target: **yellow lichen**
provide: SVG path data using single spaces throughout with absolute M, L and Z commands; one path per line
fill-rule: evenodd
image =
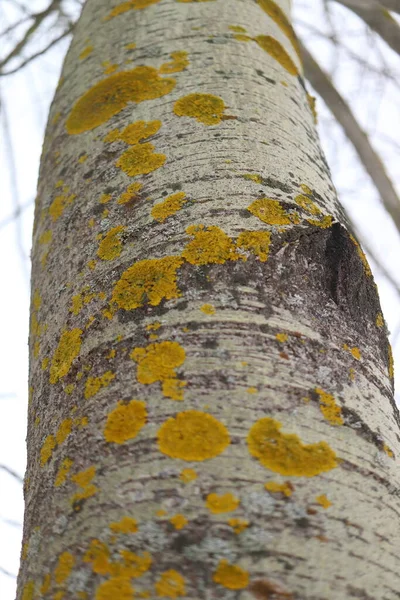
M 190 461 L 203 461 L 217 456 L 223 452 L 230 443 L 230 437 L 227 428 L 213 416 L 209 414 L 194 410 L 179 413 L 174 417 L 169 418 L 161 426 L 157 434 L 159 448 L 162 453 L 173 458 Z
M 134 596 L 134 590 L 128 577 L 113 577 L 98 585 L 95 596 L 95 600 L 133 600 Z
M 372 272 L 367 260 L 366 256 L 356 238 L 351 234 L 350 233 L 349 237 L 356 247 L 357 252 L 362 262 L 366 275 L 372 277 Z
M 107 75 L 112 73 L 116 71 L 118 68 L 118 64 L 112 63 L 109 61 L 103 61 L 102 64 L 103 69 L 103 73 Z
M 147 412 L 145 402 L 136 400 L 131 400 L 128 405 L 120 402 L 116 408 L 108 414 L 106 424 L 103 433 L 107 442 L 111 442 L 121 444 L 136 437 L 147 421 Z
M 294 199 L 297 205 L 298 205 L 308 212 L 314 215 L 318 215 L 323 214 L 321 210 L 310 198 L 303 194 L 299 194 Z
M 102 375 L 98 377 L 88 377 L 85 386 L 85 390 L 84 395 L 85 399 L 89 399 L 98 393 L 103 387 L 108 387 L 115 377 L 115 374 L 111 371 L 107 371 Z
M 54 384 L 68 373 L 75 358 L 79 355 L 81 346 L 81 340 L 82 330 L 77 328 L 62 333 L 57 347 L 53 356 L 52 363 L 50 369 L 50 378 L 49 376 L 50 383 Z
M 237 33 L 246 33 L 246 28 L 245 28 L 241 26 L 235 25 L 229 25 L 228 29 L 229 28 L 232 32 L 233 31 Z
M 238 247 L 250 252 L 257 256 L 261 262 L 265 262 L 268 258 L 271 239 L 271 234 L 267 231 L 243 231 L 238 237 L 236 242 Z
M 329 421 L 333 425 L 343 425 L 344 421 L 341 415 L 341 408 L 336 402 L 333 396 L 327 393 L 320 388 L 314 389 L 319 396 L 320 409 L 325 419 Z
M 52 453 L 55 447 L 56 447 L 56 443 L 55 439 L 53 435 L 48 435 L 45 439 L 40 452 L 41 461 L 41 465 L 43 466 L 48 462 L 52 455 Z
M 307 93 L 307 99 L 313 118 L 314 124 L 317 124 L 318 120 L 318 117 L 316 109 L 316 98 L 313 96 Z
M 302 442 L 296 434 L 287 434 L 280 431 L 282 424 L 268 416 L 257 421 L 251 428 L 247 438 L 248 447 L 250 454 L 259 460 L 263 466 L 275 472 L 285 475 L 311 477 L 330 470 L 338 466 L 338 460 L 336 454 L 325 441 L 307 445 Z
M 110 573 L 110 563 L 109 558 L 110 554 L 106 544 L 102 542 L 97 539 L 92 539 L 89 548 L 86 552 L 83 557 L 83 561 L 86 563 L 92 563 L 92 569 L 94 573 L 105 575 Z
M 258 393 L 258 389 L 255 387 L 250 387 L 246 389 L 247 393 L 253 394 Z
M 137 44 L 133 42 L 131 43 L 126 44 L 125 48 L 128 50 L 131 50 L 136 48 L 137 46 Z
M 306 219 L 307 222 L 312 225 L 322 228 L 326 228 L 331 227 L 331 226 L 333 222 L 333 217 L 330 215 L 326 215 L 319 219 Z
M 38 241 L 40 242 L 38 243 L 42 245 L 49 244 L 52 240 L 52 231 L 49 229 L 48 229 L 41 235 Z
M 117 226 L 110 229 L 100 243 L 97 253 L 100 259 L 105 260 L 112 260 L 116 258 L 121 255 L 122 249 L 122 243 L 120 238 L 120 234 L 127 228 L 123 226 Z
M 224 113 L 225 107 L 223 99 L 212 94 L 196 93 L 192 93 L 179 99 L 174 103 L 173 111 L 176 115 L 181 117 L 184 116 L 196 119 L 197 121 L 206 125 L 216 125 L 220 123 Z
M 183 388 L 187 383 L 177 379 L 175 369 L 179 367 L 184 363 L 186 355 L 185 351 L 178 342 L 170 341 L 162 341 L 162 342 L 150 344 L 147 348 L 136 348 L 131 352 L 130 357 L 138 364 L 137 371 L 137 380 L 142 384 L 148 385 L 158 381 L 162 383 L 162 391 L 165 396 L 175 400 L 183 400 Z
M 68 552 L 65 552 L 60 555 L 57 564 L 55 568 L 54 575 L 56 583 L 59 584 L 63 583 L 70 575 L 73 567 L 75 563 L 75 560 L 72 554 Z
M 43 582 L 40 588 L 40 593 L 43 595 L 47 594 L 48 590 L 49 591 L 51 583 L 51 575 L 52 574 L 48 573 L 44 576 L 43 581 Z
M 126 12 L 132 10 L 138 10 L 143 9 L 153 4 L 157 4 L 161 0 L 129 0 L 116 6 L 104 19 L 105 21 L 109 20 Z
M 251 213 L 262 221 L 270 225 L 288 225 L 292 223 L 290 216 L 283 208 L 278 200 L 267 198 L 261 198 L 256 200 L 248 206 L 248 209 Z
M 72 419 L 68 418 L 63 420 L 60 424 L 56 433 L 55 439 L 57 444 L 62 444 L 72 431 L 72 425 L 73 423 Z
M 326 509 L 333 504 L 328 500 L 327 495 L 323 494 L 321 495 L 320 495 L 315 498 L 316 502 Z
M 206 505 L 208 509 L 214 514 L 219 514 L 227 512 L 231 512 L 237 509 L 240 503 L 240 499 L 230 493 L 227 493 L 223 495 L 219 495 L 215 493 L 212 493 L 207 496 L 206 501 Z
M 268 481 L 264 486 L 267 491 L 274 493 L 281 493 L 287 497 L 291 496 L 293 492 L 293 485 L 289 482 L 280 483 L 273 481 Z
M 217 569 L 213 575 L 213 580 L 224 587 L 230 589 L 235 590 L 242 589 L 248 586 L 249 582 L 249 573 L 237 565 L 231 564 L 223 558 L 219 563 Z
M 282 342 L 286 342 L 288 339 L 288 334 L 284 333 L 277 333 L 276 336 L 275 336 L 278 341 L 284 343 Z
M 114 74 L 100 81 L 87 91 L 74 105 L 66 123 L 66 129 L 69 134 L 79 134 L 93 129 L 106 122 L 132 102 L 136 103 L 161 97 L 171 92 L 176 84 L 176 80 L 172 78 L 160 78 L 158 71 L 154 67 L 144 66 L 139 66 L 132 70 Z
M 386 454 L 391 458 L 394 458 L 394 453 L 388 445 L 384 443 L 383 445 L 383 449 Z
M 203 304 L 200 308 L 200 309 L 204 314 L 211 315 L 216 313 L 216 311 L 215 307 L 211 304 Z
M 171 569 L 162 573 L 159 579 L 155 584 L 155 588 L 156 592 L 159 597 L 176 598 L 181 597 L 186 595 L 185 581 L 182 575 L 175 570 Z
M 247 173 L 242 176 L 242 177 L 247 180 L 250 180 L 258 184 L 260 184 L 262 183 L 262 179 L 261 175 L 257 174 L 253 174 Z
M 22 597 L 21 600 L 33 600 L 35 592 L 35 582 L 33 581 L 28 581 L 24 586 L 22 593 Z
M 174 214 L 182 208 L 187 201 L 186 196 L 184 192 L 178 192 L 168 197 L 163 201 L 157 204 L 152 208 L 151 213 L 152 217 L 156 220 L 162 222 L 168 217 Z
M 188 483 L 197 479 L 198 476 L 195 470 L 188 468 L 182 470 L 179 477 L 181 481 L 185 482 L 183 483 Z
M 229 518 L 227 522 L 233 529 L 236 534 L 239 534 L 246 529 L 249 525 L 249 521 L 238 518 Z
M 79 55 L 79 59 L 82 60 L 91 54 L 93 50 L 94 49 L 92 45 L 89 45 L 84 48 L 84 49 Z
M 346 344 L 343 344 L 343 349 L 350 352 L 355 359 L 360 360 L 361 358 L 361 353 L 358 347 L 350 347 Z
M 266 52 L 274 59 L 289 73 L 294 76 L 298 76 L 299 72 L 295 64 L 289 55 L 283 47 L 277 40 L 270 36 L 260 35 L 253 38 L 256 43 Z
M 158 132 L 162 124 L 161 120 L 147 121 L 140 120 L 126 126 L 121 132 L 117 129 L 111 131 L 104 139 L 105 142 L 110 142 L 120 140 L 130 145 L 138 144 L 140 141 L 148 138 Z
M 213 263 L 218 263 L 222 264 L 229 260 L 236 260 L 240 259 L 245 260 L 245 258 L 238 253 L 234 243 L 228 235 L 223 230 L 216 226 L 205 227 L 204 225 L 191 225 L 186 228 L 186 233 L 194 237 L 185 247 L 181 256 L 191 264 L 202 265 Z
M 376 320 L 376 326 L 380 328 L 382 328 L 384 324 L 384 321 L 383 316 L 381 312 L 380 311 L 377 315 Z
M 68 196 L 65 194 L 56 197 L 53 201 L 49 207 L 49 213 L 53 221 L 57 221 L 64 211 L 67 206 L 72 203 L 76 196 L 74 193 Z
M 138 182 L 134 182 L 128 186 L 127 190 L 121 194 L 117 201 L 117 204 L 127 204 L 127 203 L 132 201 L 138 199 L 138 193 L 144 185 Z
M 83 164 L 88 159 L 88 155 L 86 154 L 83 155 L 78 158 L 78 162 L 81 164 Z
M 72 505 L 77 501 L 91 497 L 97 493 L 98 489 L 95 485 L 91 483 L 96 474 L 96 469 L 93 465 L 87 469 L 79 472 L 71 477 L 71 481 L 79 486 L 82 490 L 74 495 L 71 500 Z
M 147 174 L 156 170 L 164 165 L 167 156 L 163 154 L 156 154 L 154 151 L 154 145 L 150 143 L 144 143 L 142 144 L 136 144 L 127 149 L 116 162 L 115 165 L 125 172 L 128 176 L 133 177 L 140 175 Z
M 121 534 L 136 533 L 138 530 L 137 521 L 133 518 L 125 516 L 119 521 L 110 523 L 109 528 L 115 533 L 123 533 Z
M 279 6 L 272 0 L 256 0 L 260 6 L 264 11 L 278 26 L 281 30 L 287 37 L 290 41 L 298 56 L 301 61 L 301 55 L 300 46 L 293 28 L 285 14 Z
M 183 71 L 189 64 L 188 55 L 187 51 L 175 51 L 170 54 L 172 61 L 162 64 L 159 70 L 160 73 L 165 74 L 179 72 Z
M 387 352 L 388 358 L 388 372 L 390 379 L 393 379 L 394 377 L 394 363 L 392 349 L 390 344 L 388 341 L 388 348 Z
M 178 530 L 182 529 L 188 522 L 187 518 L 183 515 L 182 514 L 179 514 L 172 516 L 169 520 L 174 527 Z
M 65 483 L 66 480 L 70 470 L 73 464 L 73 462 L 70 458 L 66 457 L 63 461 L 57 473 L 56 478 L 54 484 L 55 487 L 58 487 Z
M 108 203 L 111 199 L 112 198 L 112 194 L 105 194 L 103 193 L 101 197 L 99 199 L 99 203 L 102 204 Z

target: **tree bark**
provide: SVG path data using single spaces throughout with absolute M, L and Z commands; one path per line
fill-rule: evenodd
M 306 91 L 287 0 L 134 0 L 110 7 L 109 0 L 88 0 L 76 29 L 51 110 L 43 148 L 33 233 L 30 389 L 24 531 L 17 599 L 129 600 L 135 598 L 336 600 L 342 598 L 392 600 L 399 597 L 399 415 L 394 403 L 391 355 L 375 283 L 363 252 L 345 222 L 316 133 L 312 101 Z

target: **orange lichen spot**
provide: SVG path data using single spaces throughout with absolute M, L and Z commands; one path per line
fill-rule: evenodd
M 158 321 L 156 321 L 147 325 L 146 326 L 146 330 L 149 331 L 153 331 L 157 330 L 161 327 L 161 323 Z
M 75 388 L 75 384 L 68 384 L 64 389 L 65 392 L 70 396 Z
M 55 439 L 57 444 L 62 444 L 69 435 L 71 433 L 73 421 L 69 417 L 68 419 L 64 419 L 60 424 L 56 433 Z
M 226 107 L 222 98 L 211 94 L 197 93 L 192 93 L 177 100 L 174 105 L 173 111 L 176 115 L 181 117 L 184 116 L 196 119 L 197 121 L 206 125 L 216 125 L 220 123 L 223 117 L 224 111 Z
M 96 468 L 93 466 L 85 470 L 79 472 L 71 477 L 71 481 L 77 484 L 82 490 L 74 495 L 71 500 L 72 504 L 80 500 L 89 498 L 96 494 L 99 489 L 95 485 L 91 483 L 96 474 Z
M 181 597 L 186 595 L 185 581 L 182 575 L 175 570 L 171 569 L 162 573 L 159 579 L 155 584 L 155 589 L 158 597 L 175 598 Z
M 43 582 L 40 588 L 40 593 L 43 595 L 47 594 L 48 590 L 49 591 L 51 583 L 51 575 L 52 574 L 48 573 L 44 576 L 43 581 Z
M 223 230 L 216 226 L 205 227 L 204 225 L 191 225 L 186 228 L 186 233 L 194 237 L 185 247 L 181 255 L 185 260 L 192 264 L 199 265 L 203 265 L 213 263 L 218 263 L 222 264 L 229 260 L 236 260 L 240 259 L 245 260 L 245 257 L 240 255 L 237 250 L 233 241 Z
M 250 387 L 246 389 L 247 393 L 254 394 L 258 393 L 258 389 L 255 387 Z
M 223 495 L 219 495 L 215 493 L 212 493 L 207 496 L 206 501 L 206 506 L 210 512 L 214 514 L 218 514 L 235 511 L 239 507 L 240 502 L 239 498 L 230 493 L 227 493 Z
M 185 483 L 189 483 L 197 479 L 198 476 L 195 470 L 188 468 L 182 470 L 179 476 L 179 479 Z
M 114 74 L 100 81 L 86 92 L 74 105 L 66 123 L 66 129 L 69 134 L 79 134 L 93 129 L 104 123 L 127 106 L 130 101 L 136 103 L 161 97 L 171 92 L 176 84 L 176 80 L 172 78 L 161 78 L 156 68 L 146 66 L 139 66 L 132 70 Z
M 249 573 L 237 565 L 231 564 L 223 558 L 219 563 L 217 569 L 213 575 L 213 580 L 224 587 L 230 589 L 235 590 L 242 589 L 248 586 L 249 580 Z
M 330 507 L 332 504 L 328 499 L 326 495 L 325 494 L 321 494 L 323 495 L 320 495 L 315 498 L 316 502 L 326 509 Z
M 132 43 L 125 44 L 127 45 L 124 47 L 128 50 L 136 49 L 137 45 L 138 44 L 132 42 Z
M 275 336 L 278 341 L 284 343 L 282 342 L 286 342 L 288 339 L 288 334 L 284 333 L 277 333 L 276 336 Z
M 38 241 L 41 245 L 49 244 L 52 240 L 52 231 L 49 229 L 48 229 L 41 235 Z
M 246 529 L 249 525 L 249 521 L 238 518 L 229 518 L 227 522 L 233 529 L 236 534 L 239 534 Z
M 119 563 L 115 563 L 111 564 L 111 574 L 125 576 L 136 578 L 140 577 L 149 570 L 152 564 L 152 560 L 151 556 L 148 552 L 144 552 L 142 556 L 136 554 L 127 550 L 121 550 L 120 553 L 123 559 L 123 564 Z
M 120 402 L 115 409 L 108 414 L 106 424 L 103 433 L 107 442 L 111 442 L 121 444 L 136 437 L 147 421 L 147 412 L 145 402 L 136 400 L 132 400 L 127 404 Z
M 100 584 L 97 588 L 95 596 L 95 600 L 117 600 L 133 600 L 134 596 L 134 590 L 131 584 L 129 577 L 111 577 L 111 578 Z
M 349 237 L 356 247 L 357 252 L 363 264 L 364 270 L 367 276 L 373 277 L 372 276 L 372 272 L 367 260 L 366 256 L 361 247 L 359 243 L 356 239 L 351 233 Z
M 57 221 L 64 211 L 67 206 L 72 203 L 76 196 L 74 193 L 68 196 L 65 194 L 56 197 L 50 205 L 49 208 L 49 213 L 53 221 Z
M 341 408 L 336 402 L 333 396 L 327 393 L 320 388 L 314 389 L 319 396 L 320 409 L 325 419 L 329 421 L 333 425 L 343 425 L 344 421 L 341 414 Z
M 261 175 L 257 174 L 245 173 L 242 177 L 247 180 L 250 180 L 258 184 L 260 184 L 262 183 L 262 179 Z
M 156 220 L 162 222 L 168 217 L 174 214 L 182 208 L 187 201 L 186 196 L 184 192 L 178 192 L 168 197 L 163 201 L 157 204 L 152 208 L 151 213 L 152 217 Z
M 112 73 L 116 71 L 118 68 L 118 64 L 112 63 L 109 61 L 103 61 L 102 64 L 103 69 L 103 73 L 107 75 Z
M 247 210 L 262 221 L 270 225 L 288 225 L 292 223 L 290 216 L 283 208 L 278 200 L 267 198 L 261 198 L 256 200 L 248 206 Z
M 380 311 L 377 315 L 376 320 L 376 326 L 380 328 L 382 328 L 384 325 L 384 321 L 383 316 L 381 312 Z
M 384 443 L 383 446 L 383 450 L 390 458 L 394 458 L 394 453 L 389 446 Z
M 170 54 L 172 61 L 162 64 L 159 70 L 160 73 L 165 74 L 179 72 L 183 71 L 186 67 L 190 64 L 188 58 L 188 53 L 185 51 L 175 51 Z
M 84 395 L 85 399 L 89 399 L 95 395 L 103 388 L 108 387 L 115 377 L 115 373 L 111 371 L 107 371 L 102 375 L 98 377 L 88 377 L 86 382 Z
M 203 304 L 200 308 L 200 309 L 203 313 L 208 315 L 212 315 L 216 313 L 216 311 L 215 307 L 211 304 Z
M 119 521 L 110 523 L 109 528 L 115 533 L 123 533 L 121 534 L 135 533 L 138 531 L 138 527 L 136 519 L 129 517 L 125 516 Z
M 164 509 L 161 509 L 157 510 L 156 514 L 158 517 L 162 517 L 166 515 L 167 513 Z
M 298 76 L 299 72 L 295 64 L 289 55 L 283 47 L 277 40 L 270 36 L 260 35 L 253 38 L 256 43 L 266 52 L 282 66 L 287 72 L 294 76 Z
M 263 466 L 275 472 L 285 475 L 311 477 L 338 467 L 338 460 L 336 454 L 325 441 L 307 445 L 303 443 L 296 434 L 286 434 L 281 432 L 282 423 L 266 416 L 257 421 L 251 428 L 247 438 L 248 447 L 250 454 L 259 460 Z
M 174 256 L 168 256 L 158 259 L 146 259 L 138 262 L 133 265 L 124 272 L 114 288 L 112 297 L 112 301 L 125 310 L 131 310 L 143 306 L 146 301 L 153 306 L 157 306 L 164 298 L 167 300 L 174 298 L 178 298 L 180 294 L 176 284 L 176 271 L 182 265 L 183 261 L 180 257 Z
M 117 226 L 110 229 L 101 241 L 98 249 L 97 254 L 101 260 L 112 260 L 120 256 L 122 249 L 122 243 L 120 237 L 121 233 L 127 228 L 123 226 Z
M 223 452 L 230 443 L 230 437 L 227 428 L 212 415 L 202 412 L 194 410 L 190 410 L 185 412 L 181 412 L 165 421 L 160 428 L 157 434 L 159 450 L 164 454 L 173 458 L 189 461 L 203 461 L 217 456 Z
M 313 194 L 312 189 L 307 185 L 301 182 L 300 187 L 304 193 L 310 196 Z
M 290 497 L 292 495 L 294 487 L 293 486 L 290 482 L 279 483 L 274 481 L 268 481 L 264 486 L 266 490 L 272 493 L 280 493 L 286 496 L 286 497 Z
M 298 194 L 294 199 L 297 205 L 298 205 L 308 212 L 314 215 L 318 215 L 322 214 L 322 212 L 320 208 L 307 196 L 303 194 Z
M 73 460 L 67 457 L 63 461 L 57 473 L 56 478 L 54 484 L 55 487 L 58 487 L 65 483 L 66 480 L 70 470 L 73 464 Z
M 388 357 L 388 372 L 390 379 L 393 379 L 394 377 L 394 363 L 392 349 L 390 344 L 388 341 L 388 351 L 387 349 Z
M 105 21 L 109 20 L 126 12 L 132 10 L 138 10 L 143 9 L 153 4 L 157 4 L 161 0 L 129 0 L 116 6 L 103 20 Z
M 285 14 L 279 6 L 272 0 L 257 0 L 259 5 L 264 11 L 278 26 L 281 30 L 288 38 L 300 59 L 301 59 L 301 53 L 299 43 L 296 35 L 293 28 Z
M 230 25 L 228 28 L 232 31 L 236 32 L 237 33 L 246 33 L 246 28 L 242 27 L 243 26 L 234 25 Z
M 50 460 L 53 451 L 56 446 L 56 442 L 54 436 L 52 435 L 48 435 L 45 439 L 40 452 L 41 464 L 43 466 Z
M 82 164 L 88 159 L 88 156 L 89 155 L 85 154 L 83 155 L 78 158 L 78 162 Z
M 355 359 L 360 360 L 361 358 L 361 353 L 358 347 L 350 347 L 346 344 L 343 344 L 343 349 L 350 352 Z
M 81 346 L 81 340 L 82 330 L 77 328 L 62 333 L 57 347 L 55 351 L 50 369 L 50 383 L 54 384 L 68 373 L 71 367 L 73 361 L 79 354 Z
M 138 193 L 144 185 L 138 182 L 134 182 L 128 186 L 127 190 L 121 194 L 117 201 L 117 204 L 125 204 L 134 200 L 138 199 Z
M 162 154 L 158 154 L 154 152 L 154 145 L 150 143 L 145 143 L 143 144 L 136 144 L 127 149 L 120 157 L 115 164 L 129 176 L 132 177 L 139 175 L 147 174 L 163 166 L 166 160 L 166 155 Z
M 313 118 L 314 124 L 317 124 L 318 120 L 318 117 L 316 109 L 316 98 L 313 96 L 307 93 L 307 99 Z
M 82 60 L 88 56 L 92 53 L 94 48 L 92 45 L 89 45 L 84 48 L 84 49 L 79 55 L 79 59 Z
M 104 575 L 110 573 L 110 564 L 109 560 L 110 554 L 108 548 L 105 543 L 102 542 L 97 539 L 92 539 L 89 548 L 83 557 L 83 561 L 87 563 L 92 563 L 92 569 L 94 573 L 100 574 Z
M 178 530 L 182 529 L 188 522 L 187 518 L 185 516 L 181 514 L 177 514 L 177 515 L 172 516 L 169 520 L 174 527 Z
M 142 384 L 148 385 L 158 381 L 161 382 L 163 395 L 174 400 L 183 400 L 183 388 L 187 383 L 177 379 L 175 369 L 179 367 L 184 363 L 186 355 L 184 349 L 178 342 L 172 341 L 161 341 L 163 342 L 153 343 L 144 348 L 136 348 L 130 353 L 130 357 L 138 364 L 137 371 L 137 380 Z
M 54 575 L 56 583 L 60 584 L 66 581 L 70 575 L 73 567 L 75 563 L 75 559 L 72 554 L 68 552 L 65 552 L 60 555 L 56 566 L 54 571 Z
M 126 126 L 121 132 L 117 129 L 110 132 L 104 139 L 105 142 L 120 140 L 130 145 L 138 144 L 140 141 L 146 139 L 155 134 L 156 134 L 162 125 L 161 120 L 147 121 L 140 120 Z
M 27 556 L 28 556 L 29 542 L 25 542 L 22 547 L 21 556 L 21 560 L 26 560 Z
M 330 215 L 326 215 L 320 219 L 306 219 L 306 221 L 310 224 L 324 229 L 327 228 L 331 227 L 331 226 L 333 222 L 333 217 Z
M 237 41 L 246 42 L 254 41 L 252 40 L 254 39 L 246 34 L 239 33 L 235 33 L 233 36 Z
M 33 354 L 34 358 L 38 358 L 38 357 L 40 353 L 40 342 L 38 341 L 36 341 L 34 345 Z
M 238 237 L 236 242 L 238 247 L 250 252 L 257 256 L 261 262 L 265 262 L 268 258 L 271 239 L 271 234 L 267 231 L 243 231 Z
M 72 307 L 70 308 L 70 312 L 72 312 L 75 316 L 79 314 L 83 307 L 83 298 L 81 294 L 80 293 L 75 295 L 72 298 Z
M 42 302 L 40 295 L 38 290 L 36 289 L 34 292 L 32 299 L 32 303 L 35 310 L 37 311 L 40 309 Z
M 102 195 L 99 199 L 99 203 L 102 204 L 108 203 L 111 199 L 112 198 L 112 194 L 102 194 Z
M 34 599 L 35 591 L 35 582 L 33 581 L 28 581 L 24 586 L 21 600 L 32 600 Z

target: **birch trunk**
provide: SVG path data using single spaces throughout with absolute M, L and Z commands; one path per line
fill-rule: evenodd
M 354 599 L 393 600 L 400 597 L 399 415 L 393 400 L 392 360 L 375 284 L 363 252 L 345 222 L 317 136 L 312 100 L 306 92 L 287 0 L 132 0 L 118 5 L 107 0 L 88 0 L 76 29 L 51 110 L 42 156 L 33 239 L 30 391 L 24 532 L 17 598 L 25 600 L 128 600 L 138 598 L 325 600 Z

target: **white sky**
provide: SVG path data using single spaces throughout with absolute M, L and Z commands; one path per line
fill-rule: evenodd
M 0 95 L 2 103 L 0 153 L 0 311 L 0 465 L 5 465 L 23 476 L 25 468 L 25 445 L 27 400 L 29 293 L 29 258 L 36 181 L 43 134 L 48 110 L 58 79 L 67 44 L 64 40 L 58 47 L 33 63 L 22 72 L 0 80 Z M 323 13 L 321 0 L 294 0 L 294 14 L 298 33 L 327 71 L 334 71 L 335 81 L 343 95 L 348 99 L 362 126 L 372 134 L 372 140 L 400 193 L 400 173 L 398 169 L 400 150 L 393 124 L 399 123 L 399 85 L 367 72 L 345 49 L 339 51 L 321 36 L 312 33 L 312 28 L 324 33 L 330 28 Z M 318 101 L 321 138 L 341 201 L 360 229 L 377 256 L 400 284 L 400 272 L 397 261 L 400 254 L 400 238 L 394 226 L 383 210 L 377 194 L 357 161 L 353 150 L 322 104 Z M 0 468 L 0 600 L 15 600 L 15 580 L 3 573 L 2 569 L 14 574 L 18 573 L 23 515 L 22 485 Z M 400 59 L 383 43 L 372 43 L 359 21 L 343 8 L 335 6 L 334 24 L 349 51 L 379 69 L 383 60 L 400 83 Z M 400 326 L 400 299 L 395 290 L 371 261 L 381 300 L 384 316 L 392 333 Z M 30 204 L 18 222 L 2 225 L 15 210 L 14 180 L 19 206 Z M 48 4 L 42 0 L 30 0 L 29 9 L 36 12 Z M 393 345 L 395 364 L 400 365 L 400 335 Z M 6 24 L 12 16 L 0 10 L 0 20 Z M 11 146 L 7 139 L 7 123 L 11 138 Z

